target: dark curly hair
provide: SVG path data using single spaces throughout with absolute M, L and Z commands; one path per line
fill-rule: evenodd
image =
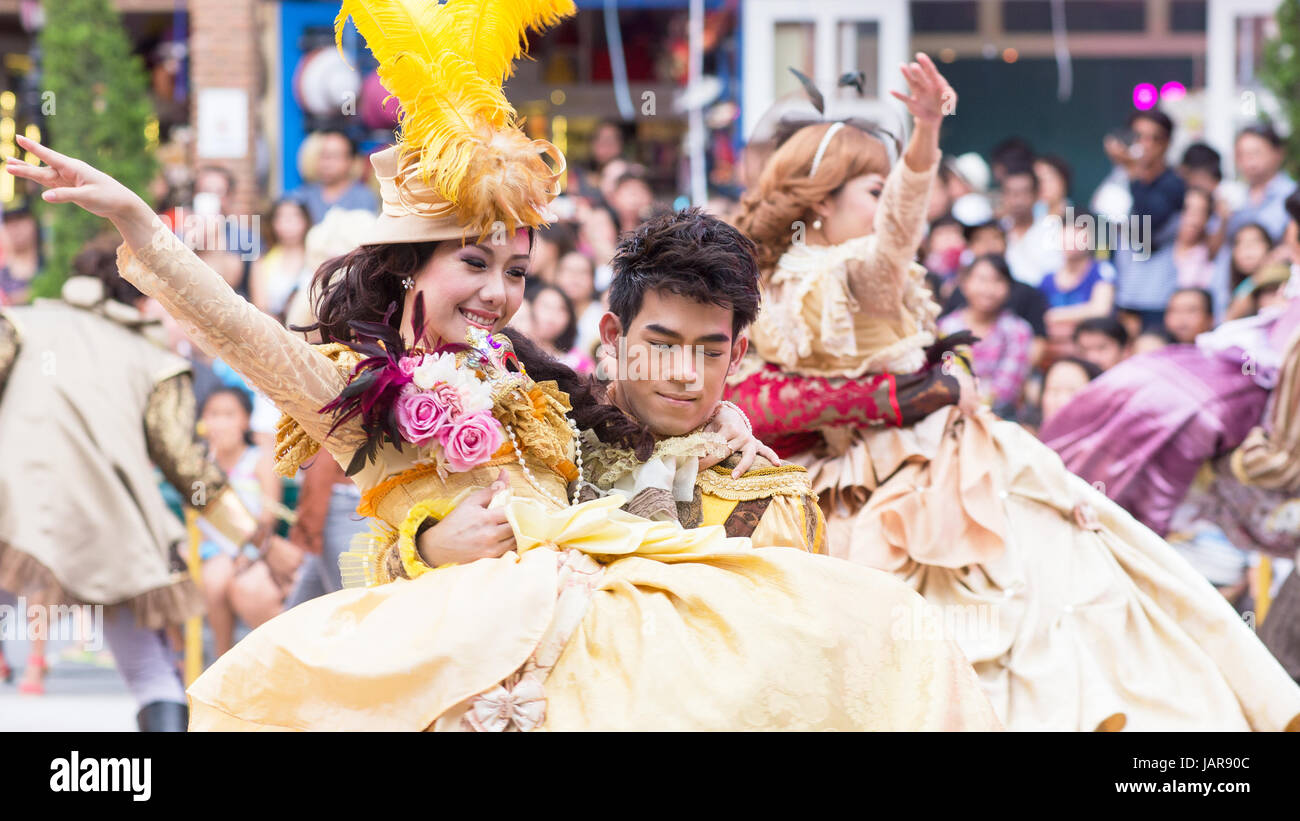
M 313 279 L 311 292 L 317 321 L 310 325 L 292 329 L 301 332 L 319 331 L 325 342 L 349 342 L 354 338 L 348 322 L 355 321 L 382 322 L 391 304 L 401 306 L 404 299 L 402 279 L 412 276 L 428 263 L 439 243 L 434 242 L 363 245 L 346 254 L 328 260 L 320 266 Z M 389 325 L 400 330 L 401 315 L 399 310 L 390 315 Z

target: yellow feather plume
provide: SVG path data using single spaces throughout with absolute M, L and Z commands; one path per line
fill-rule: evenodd
M 529 28 L 539 31 L 552 26 L 576 12 L 575 4 L 570 0 L 516 0 L 505 2 L 484 2 L 480 0 L 448 0 L 444 13 L 437 18 L 434 29 L 437 39 L 454 44 L 460 54 L 473 62 L 482 77 L 499 85 L 513 73 L 513 62 L 526 52 L 526 32 Z
M 500 87 L 513 70 L 513 62 L 526 51 L 525 32 L 549 27 L 577 11 L 572 0 L 449 0 L 441 4 L 432 0 L 344 0 L 334 26 L 340 49 L 345 22 L 350 16 L 378 61 L 380 81 L 402 106 L 400 138 L 405 153 L 418 152 L 421 178 L 468 217 L 466 199 L 473 199 L 479 208 L 487 206 L 480 191 L 466 191 L 470 168 L 500 167 L 504 163 L 523 163 L 532 166 L 516 149 L 505 153 L 494 132 L 503 129 L 517 129 L 516 114 Z M 512 217 L 535 210 L 522 203 L 497 202 L 494 210 Z M 526 174 L 536 176 L 536 168 L 528 168 Z

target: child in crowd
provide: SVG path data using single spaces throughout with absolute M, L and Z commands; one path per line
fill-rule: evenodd
M 1032 366 L 1033 328 L 1007 306 L 1014 281 L 1005 259 L 998 255 L 986 255 L 976 259 L 960 276 L 958 286 L 965 299 L 965 306 L 943 317 L 938 324 L 939 333 L 946 336 L 962 330 L 971 330 L 979 340 L 972 348 L 973 369 L 995 412 L 1004 418 L 1015 419 L 1023 386 Z
M 1125 358 L 1130 336 L 1123 324 L 1113 317 L 1095 317 L 1083 321 L 1075 328 L 1073 339 L 1076 356 L 1095 365 L 1104 371 L 1112 367 Z

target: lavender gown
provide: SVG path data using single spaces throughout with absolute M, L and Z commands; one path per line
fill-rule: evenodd
M 1092 382 L 1041 428 L 1041 439 L 1060 455 L 1069 470 L 1096 486 L 1155 532 L 1165 536 L 1175 507 L 1183 500 L 1202 464 L 1239 446 L 1253 427 L 1260 425 L 1288 338 L 1300 325 L 1300 299 L 1291 299 L 1286 308 L 1232 322 L 1198 338 L 1196 345 L 1177 345 L 1123 361 Z

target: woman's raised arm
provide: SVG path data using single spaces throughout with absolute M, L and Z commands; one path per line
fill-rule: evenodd
M 126 241 L 118 254 L 120 274 L 158 302 L 181 323 L 189 336 L 209 355 L 222 358 L 281 409 L 299 422 L 307 433 L 337 455 L 349 453 L 360 443 L 359 431 L 340 429 L 327 438 L 332 420 L 318 410 L 337 396 L 347 381 L 332 362 L 299 337 L 237 295 L 219 274 L 206 265 L 160 220 L 140 197 L 106 174 L 77 159 L 71 158 L 20 135 L 17 143 L 46 163 L 38 167 L 12 157 L 6 161 L 6 171 L 47 187 L 42 198 L 51 203 L 72 203 L 111 221 Z
M 900 67 L 909 86 L 910 94 L 890 92 L 906 105 L 914 120 L 914 128 L 907 147 L 885 180 L 874 217 L 874 232 L 877 238 L 876 256 L 863 265 L 849 267 L 850 287 L 858 301 L 866 304 L 893 303 L 901 299 L 908 269 L 925 234 L 925 214 L 940 159 L 939 135 L 942 118 L 955 110 L 956 94 L 928 57 L 918 52 L 917 61 Z

